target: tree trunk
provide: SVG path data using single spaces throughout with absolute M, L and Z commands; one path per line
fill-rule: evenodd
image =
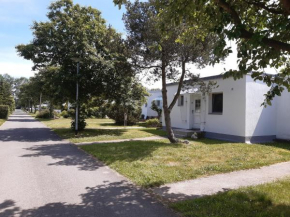
M 42 101 L 42 93 L 40 93 L 39 104 L 39 113 L 42 109 L 41 107 Z
M 124 112 L 124 126 L 126 127 L 127 126 L 127 122 L 128 118 L 127 109 L 125 109 Z
M 166 84 L 166 68 L 164 63 L 162 63 L 162 91 L 163 103 L 163 107 L 165 122 L 166 129 L 168 138 L 171 143 L 178 143 L 179 140 L 176 138 L 173 132 L 171 125 L 171 119 L 170 115 L 171 111 L 168 107 L 167 91 Z

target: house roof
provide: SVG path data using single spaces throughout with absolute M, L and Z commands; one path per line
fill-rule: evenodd
M 206 77 L 201 77 L 200 79 L 204 81 L 212 80 L 224 78 L 223 77 L 222 73 L 221 75 L 210 76 Z M 174 83 L 169 83 L 165 85 L 167 86 L 171 86 L 176 85 L 179 83 L 177 82 L 172 82 Z M 190 80 L 186 80 L 186 81 L 183 82 L 185 83 L 189 81 Z

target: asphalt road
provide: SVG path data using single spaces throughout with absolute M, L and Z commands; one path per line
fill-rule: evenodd
M 137 189 L 124 178 L 78 149 L 77 147 L 62 140 L 48 128 L 41 123 L 35 120 L 21 111 L 16 111 L 5 124 L 0 127 L 0 217 L 10 217 L 14 216 L 31 217 L 60 217 L 64 216 L 69 217 L 80 216 L 89 217 L 93 216 L 100 217 L 173 217 L 175 214 L 141 190 Z

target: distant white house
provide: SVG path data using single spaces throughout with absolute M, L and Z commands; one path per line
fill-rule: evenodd
M 263 107 L 262 104 L 266 93 L 270 88 L 264 83 L 260 81 L 254 81 L 249 74 L 236 81 L 232 78 L 224 79 L 220 76 L 216 76 L 201 78 L 206 82 L 211 81 L 216 81 L 219 86 L 210 93 L 204 95 L 195 87 L 181 93 L 178 102 L 174 107 L 171 114 L 172 127 L 180 129 L 195 129 L 204 131 L 207 138 L 211 138 L 225 140 L 240 142 L 247 142 L 251 143 L 258 142 L 267 142 L 276 139 L 283 139 L 290 140 L 290 93 L 285 91 L 281 97 L 275 97 L 271 106 Z M 167 84 L 168 96 L 169 103 L 177 92 L 177 83 Z
M 162 108 L 163 103 L 161 90 L 150 90 L 152 91 L 147 91 L 149 92 L 149 96 L 147 97 L 147 101 L 142 107 L 142 118 L 145 119 L 151 118 L 158 117 L 158 116 L 157 112 L 152 110 L 151 107 L 153 101 L 155 101 L 156 105 L 160 108 L 162 109 Z

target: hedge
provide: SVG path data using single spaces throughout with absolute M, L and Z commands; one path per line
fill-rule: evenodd
M 7 119 L 9 115 L 9 106 L 7 105 L 0 105 L 0 119 Z

